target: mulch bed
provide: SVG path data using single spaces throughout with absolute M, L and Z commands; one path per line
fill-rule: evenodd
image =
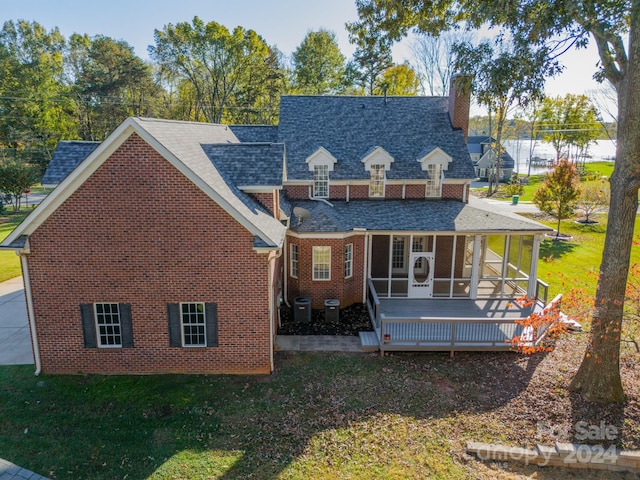
M 312 310 L 311 315 L 311 321 L 295 321 L 292 308 L 285 305 L 281 306 L 280 313 L 281 326 L 278 330 L 278 335 L 336 335 L 357 336 L 359 331 L 372 331 L 372 326 L 365 304 L 355 304 L 346 308 L 340 309 L 338 322 L 332 322 L 325 320 L 325 310 Z

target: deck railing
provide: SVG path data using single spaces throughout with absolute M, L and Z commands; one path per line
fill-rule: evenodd
M 411 350 L 448 351 L 453 352 L 457 350 L 507 350 L 512 347 L 511 340 L 522 333 L 522 326 L 515 323 L 513 319 L 488 320 L 487 318 L 429 318 L 413 319 L 388 317 L 382 314 L 380 325 L 381 352 L 392 350 Z
M 538 279 L 536 283 L 535 298 L 543 303 L 543 305 L 547 305 L 549 285 L 542 281 Z
M 371 320 L 375 328 L 378 329 L 380 328 L 380 301 L 375 289 L 373 282 L 371 278 L 368 279 L 367 300 L 367 305 Z

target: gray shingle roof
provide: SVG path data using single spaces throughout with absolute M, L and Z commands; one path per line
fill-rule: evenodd
M 245 142 L 252 143 L 276 143 L 278 135 L 278 127 L 270 125 L 231 125 L 230 127 L 240 142 L 245 143 Z
M 47 186 L 60 184 L 76 166 L 96 149 L 100 142 L 74 141 L 60 141 L 57 146 L 43 177 L 42 183 Z
M 299 218 L 294 216 L 291 221 L 291 228 L 296 231 L 325 233 L 332 232 L 347 232 L 357 228 L 363 228 L 370 231 L 418 231 L 472 233 L 493 232 L 539 232 L 550 231 L 548 227 L 516 215 L 510 216 L 476 208 L 462 202 L 453 200 L 387 200 L 383 201 L 366 200 L 331 202 L 333 206 L 317 201 L 308 201 L 294 202 L 294 206 L 306 209 L 311 215 L 300 223 Z
M 391 170 L 387 172 L 387 179 L 411 179 L 428 177 L 417 160 L 427 147 L 439 147 L 454 159 L 445 173 L 445 178 L 474 179 L 475 175 L 462 131 L 452 129 L 448 113 L 448 99 L 444 97 L 394 97 L 302 96 L 282 96 L 281 100 L 278 141 L 286 144 L 288 177 L 292 180 L 307 180 L 313 178 L 305 160 L 320 147 L 325 147 L 337 160 L 330 179 L 357 179 L 366 177 L 361 160 L 372 147 L 380 146 L 394 158 Z
M 135 122 L 152 136 L 219 196 L 230 207 L 235 211 L 236 215 L 257 228 L 262 236 L 262 243 L 271 247 L 283 245 L 286 228 L 249 195 L 239 190 L 224 171 L 218 169 L 203 150 L 202 145 L 213 142 L 219 144 L 239 142 L 228 126 L 213 124 L 175 121 L 140 118 L 133 118 Z
M 231 182 L 240 187 L 253 186 L 282 186 L 283 178 L 284 145 L 271 143 L 248 143 L 246 144 L 226 144 L 202 145 L 204 151 L 217 168 L 225 172 Z

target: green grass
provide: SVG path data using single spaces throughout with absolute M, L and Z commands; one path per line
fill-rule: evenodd
M 428 356 L 382 358 L 378 355 L 301 354 L 280 357 L 277 373 L 269 377 L 231 376 L 33 376 L 32 367 L 0 367 L 0 450 L 4 459 L 53 478 L 96 479 L 131 478 L 139 479 L 270 478 L 297 479 L 320 478 L 473 478 L 472 469 L 454 461 L 451 451 L 461 451 L 464 445 L 453 438 L 502 438 L 504 428 L 499 423 L 481 422 L 469 430 L 459 426 L 466 421 L 451 404 L 451 391 L 441 388 L 453 382 L 467 383 L 465 396 L 456 397 L 461 406 L 475 395 L 469 370 L 459 369 L 442 354 L 434 359 Z
M 595 294 L 597 282 L 597 276 L 601 262 L 606 230 L 607 215 L 596 215 L 599 224 L 584 225 L 578 224 L 571 220 L 561 222 L 561 233 L 572 235 L 573 239 L 557 241 L 552 239 L 546 239 L 542 242 L 540 252 L 540 260 L 538 266 L 538 278 L 549 284 L 551 298 L 559 293 L 564 293 L 573 288 L 579 288 L 591 295 Z M 640 248 L 633 245 L 631 255 L 631 263 L 640 263 Z M 640 232 L 640 217 L 636 216 L 635 227 L 635 232 Z M 555 229 L 558 223 L 554 220 L 543 223 Z
M 0 282 L 2 282 L 21 275 L 21 267 L 19 258 L 14 251 L 4 250 L 0 250 Z M 13 214 L 5 217 L 1 217 L 0 221 L 4 220 L 4 222 L 0 224 L 0 241 L 4 240 L 26 216 L 28 214 L 26 213 Z

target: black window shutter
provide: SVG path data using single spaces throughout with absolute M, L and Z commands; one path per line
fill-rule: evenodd
M 80 307 L 83 331 L 84 343 L 84 348 L 97 348 L 96 328 L 94 316 L 94 308 L 93 304 L 81 304 Z
M 169 329 L 169 342 L 171 347 L 182 347 L 181 323 L 180 318 L 179 304 L 168 304 L 167 306 Z
M 218 347 L 218 328 L 217 307 L 217 303 L 205 303 L 205 313 L 207 344 L 208 347 Z
M 125 304 L 121 303 L 119 306 L 122 346 L 124 348 L 134 348 L 131 308 L 131 304 Z

